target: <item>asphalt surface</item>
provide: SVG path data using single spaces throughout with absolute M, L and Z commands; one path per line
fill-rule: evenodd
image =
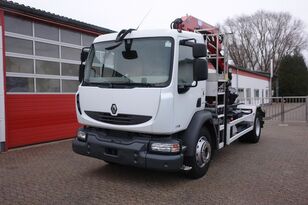
M 288 126 L 268 123 L 262 131 L 262 138 L 258 144 L 247 144 L 236 142 L 218 152 L 215 157 L 206 176 L 197 180 L 190 180 L 185 178 L 182 173 L 167 173 L 107 164 L 102 161 L 78 155 L 71 151 L 71 141 L 66 141 L 14 150 L 0 154 L 0 205 L 11 204 L 238 204 L 293 204 L 308 205 L 308 124 L 296 124 Z

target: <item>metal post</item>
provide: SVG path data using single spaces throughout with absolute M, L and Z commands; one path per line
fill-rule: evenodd
M 306 99 L 306 121 L 308 124 L 308 97 L 307 95 L 305 101 Z
M 277 77 L 276 79 L 276 95 L 278 98 L 279 94 L 279 82 Z
M 281 100 L 281 122 L 284 123 L 284 97 L 282 97 Z
M 267 96 L 271 98 L 269 98 L 270 100 L 269 104 L 270 103 L 272 103 L 272 96 L 273 98 L 272 91 L 272 85 L 273 71 L 273 59 L 271 59 L 270 70 L 270 75 L 269 88 L 269 92 L 268 90 L 269 94 L 268 95 L 270 96 Z
M 238 85 L 239 81 L 238 72 L 238 68 L 236 68 L 236 88 L 238 93 Z

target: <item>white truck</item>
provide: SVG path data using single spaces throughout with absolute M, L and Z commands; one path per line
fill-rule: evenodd
M 184 31 L 183 26 L 185 22 L 182 17 L 182 21 L 174 21 L 170 30 L 154 30 L 142 31 L 131 29 L 111 34 L 102 35 L 96 38 L 90 48 L 84 48 L 81 55 L 80 78 L 81 83 L 76 96 L 76 112 L 79 123 L 85 126 L 78 130 L 77 136 L 73 141 L 73 151 L 79 154 L 104 160 L 109 163 L 114 163 L 152 169 L 171 171 L 183 170 L 190 178 L 199 178 L 206 174 L 212 158 L 215 151 L 224 147 L 239 138 L 256 144 L 260 137 L 264 114 L 260 107 L 233 103 L 237 95 L 230 93 L 230 74 L 226 63 L 220 64 L 220 61 L 226 62 L 226 55 L 222 56 L 223 44 L 222 34 L 211 32 L 201 27 L 194 32 Z M 207 69 L 211 63 L 214 69 Z M 213 52 L 213 45 L 216 50 L 216 56 Z

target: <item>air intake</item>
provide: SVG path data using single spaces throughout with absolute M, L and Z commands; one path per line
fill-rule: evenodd
M 117 116 L 112 116 L 110 113 L 102 112 L 85 111 L 85 112 L 87 115 L 95 120 L 106 123 L 120 125 L 134 125 L 144 123 L 150 120 L 151 118 L 151 116 L 136 115 L 120 114 L 116 115 Z

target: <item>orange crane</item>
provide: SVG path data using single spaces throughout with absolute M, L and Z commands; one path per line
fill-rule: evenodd
M 219 34 L 219 29 L 197 18 L 190 15 L 175 19 L 170 25 L 171 29 L 177 29 L 179 32 L 184 31 L 188 31 L 193 32 L 198 31 L 199 33 L 206 34 L 207 38 L 206 40 L 207 44 L 208 51 L 210 56 L 215 56 L 215 58 L 210 58 L 209 61 L 215 68 L 216 66 L 216 59 L 218 59 L 218 72 L 220 73 L 224 72 L 227 67 L 224 60 L 223 55 L 221 52 L 222 48 L 223 36 Z

